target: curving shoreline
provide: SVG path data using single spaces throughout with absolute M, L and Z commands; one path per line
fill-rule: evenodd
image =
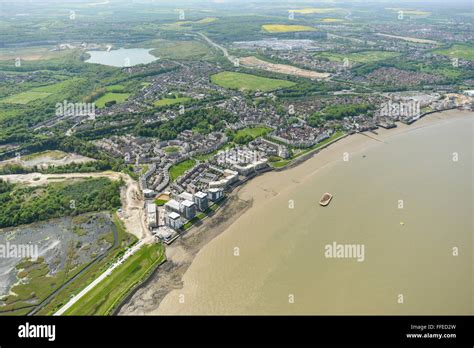
M 232 193 L 222 211 L 204 224 L 179 240 L 171 247 L 167 248 L 167 255 L 169 262 L 161 267 L 146 283 L 146 285 L 137 290 L 121 308 L 118 314 L 123 315 L 148 314 L 161 314 L 160 306 L 167 301 L 167 295 L 174 290 L 181 289 L 186 281 L 186 272 L 195 258 L 205 245 L 215 238 L 223 238 L 225 231 L 251 207 L 263 207 L 273 197 L 292 189 L 323 168 L 334 164 L 341 159 L 344 152 L 355 154 L 374 146 L 382 146 L 384 142 L 388 142 L 392 137 L 418 129 L 474 115 L 471 111 L 450 110 L 429 115 L 410 125 L 398 124 L 397 128 L 388 130 L 378 129 L 376 134 L 357 134 L 344 138 L 317 152 L 304 162 L 279 172 L 274 171 L 255 178 L 237 189 Z M 278 182 L 278 189 L 273 185 L 267 183 Z

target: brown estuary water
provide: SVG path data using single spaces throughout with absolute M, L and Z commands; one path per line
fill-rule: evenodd
M 274 172 L 259 176 L 243 187 L 239 194 L 242 199 L 252 200 L 253 206 L 243 214 L 225 231 L 205 246 L 198 254 L 183 278 L 184 288 L 170 291 L 154 314 L 473 314 L 473 291 L 473 146 L 474 114 L 468 112 L 451 111 L 428 116 L 412 126 L 401 125 L 395 130 L 377 130 L 378 134 L 354 135 L 342 140 L 295 168 L 281 172 Z M 358 245 L 361 257 L 327 257 L 326 248 L 333 245 Z M 328 207 L 321 207 L 318 200 L 325 191 L 335 195 Z

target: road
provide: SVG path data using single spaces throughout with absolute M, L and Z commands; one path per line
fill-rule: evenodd
M 224 55 L 230 62 L 230 63 L 235 64 L 238 60 L 238 58 L 233 56 L 229 54 L 227 49 L 220 45 L 216 43 L 211 40 L 205 35 L 202 33 L 196 33 L 200 36 L 207 42 L 214 47 L 222 51 Z
M 229 62 L 237 66 L 240 65 L 250 69 L 256 69 L 274 72 L 283 74 L 296 76 L 308 78 L 313 79 L 326 79 L 331 75 L 328 73 L 323 73 L 315 71 L 303 69 L 298 68 L 294 66 L 283 64 L 275 64 L 263 61 L 253 56 L 249 57 L 243 57 L 239 58 L 229 54 L 226 48 L 214 42 L 202 33 L 196 33 L 201 37 L 207 42 L 214 47 L 218 49 L 223 52 L 224 56 L 229 60 Z

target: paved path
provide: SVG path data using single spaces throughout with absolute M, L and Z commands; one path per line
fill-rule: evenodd
M 103 280 L 108 276 L 118 267 L 124 262 L 131 256 L 137 252 L 140 248 L 144 246 L 146 242 L 145 240 L 141 240 L 136 244 L 126 251 L 123 256 L 104 272 L 80 292 L 76 295 L 67 303 L 56 312 L 53 316 L 59 316 L 63 314 L 77 302 L 94 288 Z

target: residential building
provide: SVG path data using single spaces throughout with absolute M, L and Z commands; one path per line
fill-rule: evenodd
M 208 196 L 211 201 L 215 202 L 219 200 L 223 197 L 224 193 L 222 188 L 210 188 L 208 192 Z
M 165 209 L 169 212 L 172 212 L 181 213 L 181 207 L 179 202 L 173 199 L 171 199 L 164 205 Z
M 157 208 L 156 204 L 152 203 L 148 203 L 147 206 L 147 215 L 148 227 L 151 229 L 157 227 L 158 223 L 158 215 Z
M 190 220 L 194 218 L 196 215 L 196 206 L 194 202 L 193 201 L 185 200 L 182 202 L 181 203 L 181 208 L 182 212 L 186 219 Z
M 178 230 L 183 224 L 181 220 L 181 218 L 179 214 L 175 212 L 171 212 L 170 214 L 169 212 L 165 218 L 165 224 L 171 228 L 175 230 Z
M 208 195 L 205 193 L 201 191 L 198 191 L 194 196 L 194 202 L 199 210 L 202 211 L 203 211 L 207 210 L 209 206 L 208 199 Z

